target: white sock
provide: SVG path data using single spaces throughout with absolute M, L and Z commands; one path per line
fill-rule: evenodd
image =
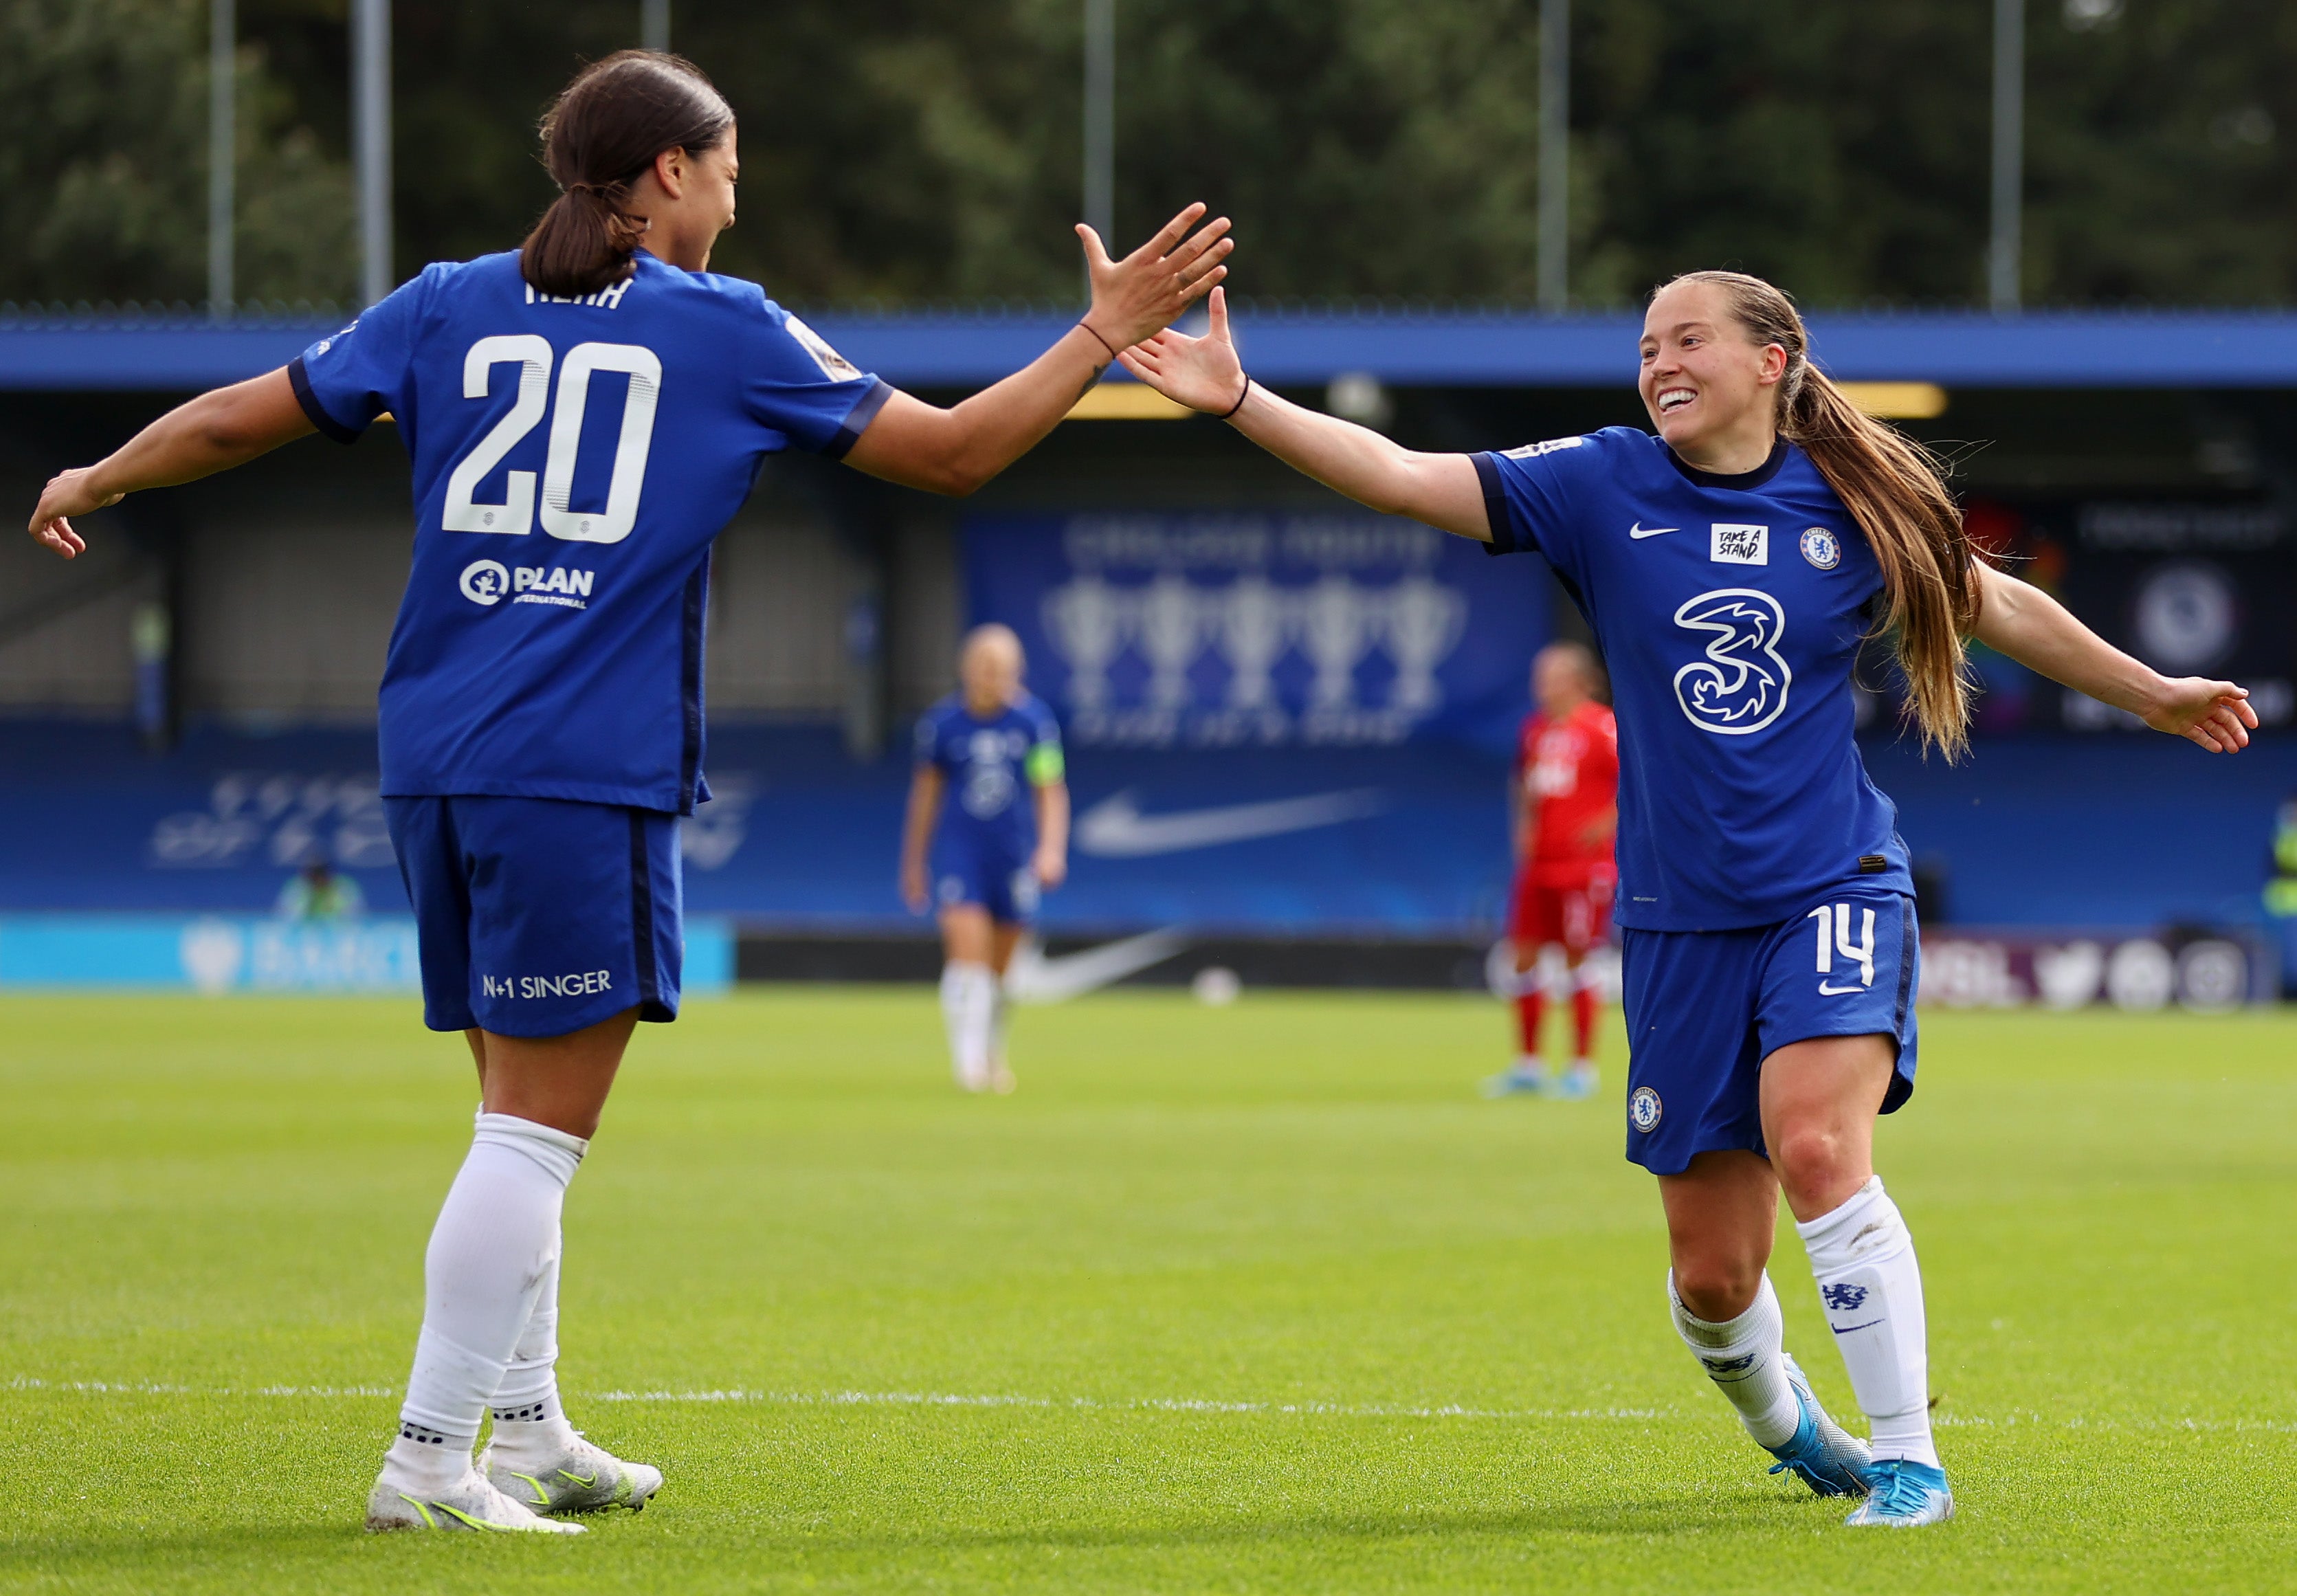
M 388 1464 L 416 1483 L 444 1486 L 468 1468 L 482 1417 L 498 1389 L 531 1320 L 543 1279 L 556 1260 L 563 1195 L 587 1147 L 586 1140 L 515 1116 L 486 1113 L 478 1117 L 473 1145 L 440 1211 L 426 1252 L 425 1312 L 401 1415 L 401 1432 L 387 1455 Z
M 547 1267 L 534 1304 L 501 1382 L 489 1405 L 493 1422 L 490 1445 L 507 1460 L 540 1460 L 563 1452 L 574 1433 L 564 1414 L 556 1383 L 557 1302 L 563 1239 Z
M 992 992 L 989 1055 L 992 1067 L 1006 1064 L 1007 1032 L 1010 1005 L 1003 980 L 1000 978 L 995 980 Z
M 996 978 L 988 965 L 969 961 L 951 961 L 945 966 L 940 990 L 953 1070 L 959 1083 L 974 1088 L 987 1083 L 989 1077 Z
M 1906 1459 L 1932 1467 L 1939 1466 L 1931 1432 L 1927 1379 L 1926 1321 L 1920 1273 L 1911 1236 L 1879 1177 L 1873 1177 L 1846 1202 L 1825 1216 L 1795 1226 L 1807 1248 L 1826 1314 L 1862 1410 L 1870 1420 L 1872 1450 L 1876 1460 Z
M 1778 1446 L 1791 1439 L 1799 1423 L 1799 1405 L 1785 1375 L 1783 1360 L 1782 1310 L 1766 1272 L 1753 1303 L 1740 1316 L 1721 1324 L 1700 1320 L 1689 1311 L 1676 1291 L 1672 1270 L 1667 1283 L 1674 1325 L 1712 1381 L 1733 1406 L 1751 1436 L 1766 1448 Z

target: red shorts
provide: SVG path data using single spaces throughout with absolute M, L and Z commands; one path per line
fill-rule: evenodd
M 1613 868 L 1608 865 L 1576 868 L 1550 865 L 1524 867 L 1518 874 L 1511 901 L 1508 936 L 1519 948 L 1559 944 L 1573 956 L 1582 955 L 1607 940 L 1616 879 Z

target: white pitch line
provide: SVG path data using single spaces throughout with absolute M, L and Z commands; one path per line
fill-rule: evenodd
M 1053 1398 L 1014 1394 L 854 1391 L 812 1393 L 712 1388 L 688 1390 L 613 1390 L 578 1394 L 578 1399 L 605 1403 L 699 1404 L 725 1403 L 793 1406 L 975 1407 L 1111 1411 L 1161 1411 L 1354 1418 L 1494 1420 L 1720 1421 L 1725 1415 L 1657 1408 L 1604 1408 L 1496 1410 L 1453 1405 L 1419 1407 L 1376 1404 L 1244 1402 L 1194 1398 Z M 50 1380 L 19 1375 L 0 1383 L 0 1389 L 107 1395 L 159 1394 L 233 1398 L 378 1399 L 399 1396 L 399 1388 L 372 1386 L 268 1386 L 248 1388 L 120 1381 Z M 1933 1420 L 1939 1427 L 2152 1432 L 2176 1430 L 2201 1433 L 2297 1433 L 2297 1420 L 2060 1417 L 2017 1411 L 1994 1415 L 1941 1412 Z
M 854 1391 L 819 1394 L 737 1390 L 612 1392 L 592 1394 L 591 1401 L 681 1403 L 739 1403 L 794 1405 L 964 1406 L 1109 1411 L 1152 1411 L 1248 1414 L 1256 1413 L 1374 1418 L 1454 1419 L 1503 1420 L 1574 1419 L 1636 1420 L 1675 1419 L 1683 1415 L 1665 1409 L 1490 1410 L 1455 1405 L 1421 1407 L 1313 1403 L 1286 1403 L 1175 1398 L 1098 1399 L 1084 1397 L 1052 1398 L 1014 1395 Z

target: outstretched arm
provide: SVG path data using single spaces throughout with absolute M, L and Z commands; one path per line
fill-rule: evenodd
M 1980 605 L 1974 636 L 1988 646 L 2066 686 L 2138 716 L 2153 729 L 2184 736 L 2211 753 L 2235 753 L 2246 746 L 2258 719 L 2247 702 L 2248 691 L 2230 682 L 2198 678 L 2167 678 L 2099 638 L 2046 592 L 1980 562 Z
M 296 398 L 284 367 L 193 399 L 150 424 L 114 453 L 95 465 L 62 471 L 47 483 L 29 523 L 30 535 L 64 559 L 85 551 L 85 539 L 72 528 L 70 518 L 114 505 L 128 493 L 191 481 L 243 463 L 316 430 Z
M 1118 350 L 1160 330 L 1227 274 L 1222 261 L 1233 249 L 1227 218 L 1217 218 L 1186 236 L 1206 207 L 1192 203 L 1139 250 L 1121 260 L 1111 260 L 1091 227 L 1078 226 L 1092 286 L 1092 304 L 1083 319 L 1030 366 L 951 408 L 943 409 L 896 391 L 846 455 L 846 463 L 876 476 L 926 490 L 962 496 L 975 491 L 1041 440 L 1102 374 Z
M 1406 449 L 1374 431 L 1291 404 L 1247 379 L 1231 337 L 1223 291 L 1214 288 L 1209 303 L 1210 328 L 1204 338 L 1191 338 L 1167 328 L 1147 339 L 1120 357 L 1129 371 L 1165 396 L 1200 412 L 1227 416 L 1231 425 L 1279 458 L 1361 504 L 1482 541 L 1490 541 L 1491 531 L 1478 475 L 1470 457 L 1461 454 L 1427 454 Z

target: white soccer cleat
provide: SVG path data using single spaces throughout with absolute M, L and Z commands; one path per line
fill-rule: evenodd
M 445 1491 L 427 1491 L 401 1485 L 387 1466 L 371 1492 L 366 1509 L 366 1529 L 376 1533 L 409 1529 L 512 1533 L 580 1534 L 584 1526 L 546 1519 L 492 1485 L 476 1468 L 467 1468 L 460 1479 Z
M 623 1508 L 641 1511 L 663 1482 L 662 1472 L 652 1466 L 624 1461 L 570 1430 L 571 1442 L 542 1459 L 500 1459 L 491 1445 L 480 1455 L 479 1467 L 491 1487 L 532 1514 L 585 1513 Z

